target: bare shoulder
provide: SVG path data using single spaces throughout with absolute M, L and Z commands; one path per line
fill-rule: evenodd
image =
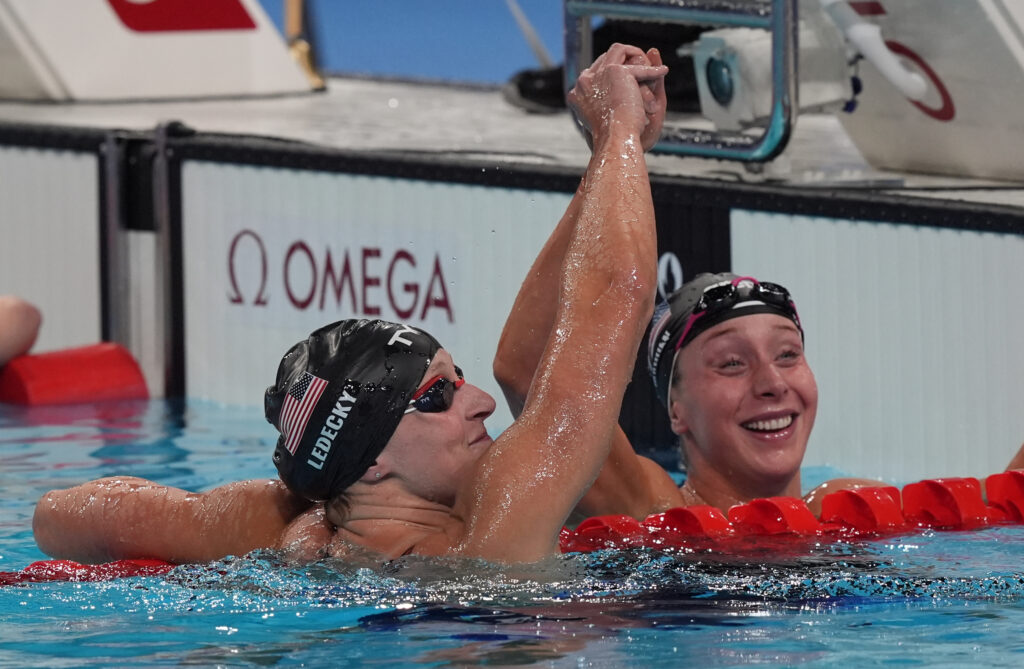
M 1006 468 L 1007 470 L 1024 469 L 1024 444 L 1023 444 L 1010 461 Z
M 238 482 L 238 486 L 250 495 L 276 508 L 287 521 L 298 517 L 302 514 L 323 505 L 315 505 L 307 500 L 300 497 L 287 488 L 285 484 L 278 479 L 257 479 Z
M 655 499 L 655 507 L 652 511 L 662 511 L 668 508 L 681 505 L 682 500 L 679 487 L 668 472 L 657 462 L 645 456 L 637 455 L 638 460 L 646 475 L 646 482 Z
M 885 482 L 871 479 L 855 478 L 836 478 L 825 482 L 814 488 L 802 498 L 815 516 L 820 516 L 822 501 L 827 494 L 843 490 L 851 490 L 860 488 L 886 486 Z
M 324 504 L 317 504 L 298 515 L 290 522 L 282 533 L 279 543 L 276 548 L 282 550 L 287 559 L 299 561 L 309 561 L 317 559 L 326 555 L 334 537 L 334 526 L 327 520 Z

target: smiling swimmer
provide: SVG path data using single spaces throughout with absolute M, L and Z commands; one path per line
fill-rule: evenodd
M 680 436 L 681 456 L 688 477 L 681 489 L 684 504 L 709 504 L 722 509 L 757 498 L 776 496 L 800 497 L 800 468 L 816 415 L 818 398 L 816 381 L 804 355 L 804 333 L 794 301 L 784 286 L 728 273 L 699 275 L 668 296 L 655 313 L 648 341 L 648 367 L 659 399 L 666 406 L 673 431 Z M 835 479 L 817 488 L 805 497 L 809 504 L 834 490 L 878 483 L 864 479 Z

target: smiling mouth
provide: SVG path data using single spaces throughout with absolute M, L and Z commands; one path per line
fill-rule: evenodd
M 746 429 L 757 432 L 775 432 L 789 427 L 794 422 L 795 416 L 791 414 L 783 417 L 765 420 L 752 421 L 741 425 Z

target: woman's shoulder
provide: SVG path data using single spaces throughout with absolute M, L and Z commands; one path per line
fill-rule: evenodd
M 859 488 L 884 486 L 888 484 L 878 480 L 848 477 L 830 479 L 817 486 L 802 497 L 805 502 L 815 516 L 820 516 L 822 500 L 828 494 L 843 490 L 850 490 Z

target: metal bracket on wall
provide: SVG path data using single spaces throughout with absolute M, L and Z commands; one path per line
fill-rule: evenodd
M 99 149 L 101 172 L 101 233 L 100 262 L 101 338 L 105 341 L 115 341 L 127 347 L 131 345 L 130 300 L 127 279 L 130 275 L 126 231 L 155 231 L 153 192 L 153 145 L 149 134 L 120 131 L 108 131 Z
M 758 28 L 770 30 L 772 38 L 772 105 L 769 120 L 761 136 L 737 132 L 713 131 L 672 126 L 668 121 L 655 151 L 682 155 L 755 162 L 769 161 L 782 152 L 788 142 L 795 120 L 797 100 L 797 0 L 564 0 L 565 30 L 565 91 L 569 90 L 582 70 L 592 62 L 591 17 L 596 15 L 609 19 L 648 20 L 652 22 Z

